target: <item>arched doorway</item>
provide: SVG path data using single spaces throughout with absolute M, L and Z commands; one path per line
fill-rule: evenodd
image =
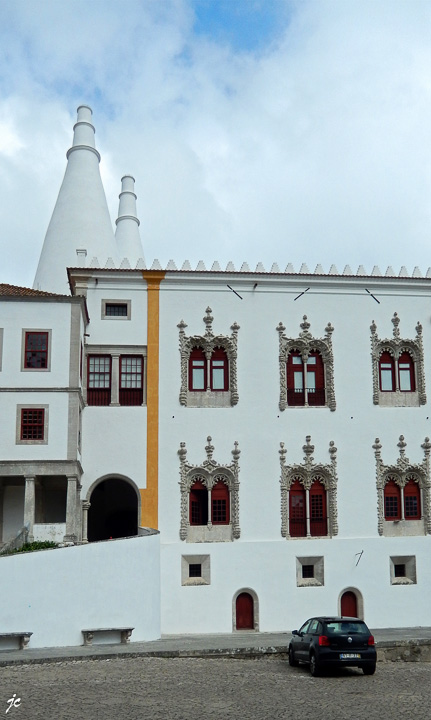
M 352 591 L 347 591 L 342 594 L 340 602 L 341 612 L 341 616 L 352 617 L 358 617 L 358 607 L 356 594 Z
M 236 599 L 236 630 L 243 630 L 254 629 L 254 604 L 253 597 L 247 592 L 241 592 Z
M 132 484 L 121 478 L 116 477 L 103 480 L 95 486 L 89 498 L 91 504 L 88 515 L 88 538 L 89 542 L 123 537 L 136 536 L 138 531 L 138 497 L 137 492 Z

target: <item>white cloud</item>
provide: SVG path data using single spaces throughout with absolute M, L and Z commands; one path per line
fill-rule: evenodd
M 7 128 L 0 142 L 0 242 L 4 282 L 31 283 L 43 239 L 65 167 L 65 153 L 71 142 L 75 108 L 83 101 L 92 105 L 106 191 L 113 218 L 117 211 L 121 175 L 135 175 L 141 228 L 147 260 L 199 260 L 256 264 L 261 259 L 268 269 L 275 260 L 283 269 L 287 263 L 330 266 L 385 266 L 419 265 L 425 272 L 431 260 L 428 250 L 431 231 L 431 145 L 430 141 L 431 87 L 430 4 L 415 0 L 408 3 L 389 0 L 287 2 L 289 22 L 266 47 L 249 54 L 193 33 L 193 5 L 185 0 L 109 2 L 31 2 L 3 0 L 0 6 L 0 123 Z

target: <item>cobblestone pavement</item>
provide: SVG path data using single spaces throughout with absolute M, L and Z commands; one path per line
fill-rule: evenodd
M 319 718 L 330 720 L 390 720 L 394 718 L 422 720 L 430 718 L 431 690 L 431 663 L 379 663 L 375 676 L 367 677 L 355 669 L 342 671 L 320 678 L 312 678 L 305 667 L 290 668 L 286 659 L 280 656 L 256 659 L 194 659 L 128 658 L 67 661 L 36 665 L 7 666 L 0 670 L 0 716 L 12 720 L 167 720 L 274 720 L 305 720 Z M 15 695 L 16 707 L 7 702 Z

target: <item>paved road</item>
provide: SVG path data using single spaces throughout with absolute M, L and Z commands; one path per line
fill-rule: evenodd
M 127 658 L 65 661 L 46 664 L 2 667 L 0 677 L 0 716 L 12 720 L 176 720 L 312 720 L 319 718 L 330 720 L 385 720 L 402 719 L 429 720 L 431 700 L 431 663 L 379 663 L 375 676 L 365 677 L 358 669 L 347 670 L 330 676 L 313 679 L 305 668 L 291 668 L 282 656 L 256 659 Z M 21 704 L 6 711 L 14 694 Z

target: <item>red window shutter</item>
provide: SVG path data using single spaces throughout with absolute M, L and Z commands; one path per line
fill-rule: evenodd
M 312 485 L 309 492 L 310 512 L 310 534 L 313 536 L 327 536 L 327 510 L 326 491 L 323 485 L 320 481 L 316 480 Z
M 421 505 L 420 488 L 418 484 L 414 479 L 410 479 L 406 484 L 404 488 L 404 515 L 406 520 L 413 520 L 421 518 Z
M 403 352 L 398 361 L 398 367 L 399 389 L 402 391 L 406 391 L 415 392 L 415 383 L 414 362 L 411 356 L 408 352 Z
M 392 521 L 401 519 L 401 496 L 400 489 L 393 479 L 389 479 L 384 488 L 384 502 L 385 520 Z
M 227 391 L 229 387 L 228 370 L 228 358 L 224 348 L 216 348 L 211 356 L 210 367 L 210 386 L 212 391 Z
M 87 404 L 97 406 L 106 406 L 110 404 L 111 400 L 111 356 L 107 355 L 89 355 L 87 365 Z
M 24 364 L 25 368 L 40 369 L 44 369 L 48 367 L 48 332 L 25 332 L 25 357 Z
M 230 520 L 230 499 L 229 488 L 224 482 L 220 480 L 214 486 L 211 491 L 211 507 L 212 517 L 211 519 L 213 524 L 229 524 Z
M 295 481 L 292 485 L 289 492 L 289 533 L 291 537 L 306 537 L 306 496 L 304 487 L 299 481 Z
M 389 352 L 383 352 L 379 360 L 379 387 L 382 392 L 391 392 L 395 390 L 395 371 L 394 360 Z
M 120 356 L 120 376 L 119 399 L 120 405 L 125 406 L 140 406 L 143 402 L 143 360 L 142 356 Z
M 200 348 L 194 348 L 190 354 L 189 361 L 189 391 L 205 391 L 207 388 L 207 363 L 204 351 Z
M 45 411 L 43 408 L 39 409 L 34 409 L 30 408 L 21 410 L 21 423 L 20 440 L 44 440 L 44 431 Z
M 208 493 L 207 489 L 201 481 L 197 481 L 192 485 L 190 492 L 190 506 L 189 510 L 190 514 L 189 517 L 190 525 L 207 525 L 208 521 Z
M 321 406 L 325 405 L 326 398 L 325 397 L 324 372 L 324 367 L 323 360 L 320 353 L 317 351 L 311 351 L 309 358 L 309 362 L 307 365 L 307 370 L 308 404 L 311 406 Z M 314 375 L 313 387 L 309 381 L 309 380 L 309 375 Z M 311 359 L 312 365 L 310 362 Z

